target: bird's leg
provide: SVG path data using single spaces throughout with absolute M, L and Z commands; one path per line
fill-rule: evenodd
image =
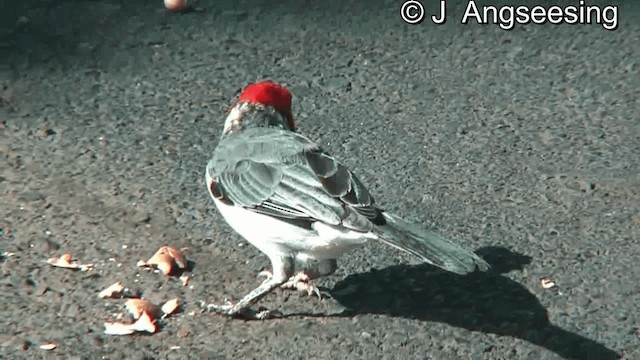
M 291 277 L 279 287 L 286 289 L 290 289 L 305 292 L 309 295 L 315 295 L 322 299 L 322 292 L 313 284 L 312 279 L 314 279 L 332 274 L 337 268 L 337 263 L 336 259 L 329 259 L 325 260 L 312 260 L 305 263 L 304 269 Z M 267 278 L 265 282 L 269 281 L 272 275 L 269 271 L 262 271 L 258 276 L 264 276 Z
M 286 282 L 292 276 L 294 265 L 293 258 L 282 256 L 272 256 L 270 258 L 272 265 L 273 271 L 272 275 L 259 286 L 250 292 L 235 304 L 217 305 L 211 304 L 207 306 L 208 309 L 217 313 L 229 316 L 240 316 L 252 319 L 267 319 L 272 313 L 267 310 L 256 312 L 250 310 L 250 307 L 255 304 L 273 290 Z

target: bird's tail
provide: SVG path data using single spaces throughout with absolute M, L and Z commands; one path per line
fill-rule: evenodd
M 473 252 L 465 249 L 434 232 L 419 227 L 406 221 L 401 218 L 385 212 L 382 214 L 387 223 L 376 227 L 375 233 L 379 236 L 379 240 L 387 244 L 417 256 L 424 261 L 428 263 L 454 273 L 463 275 L 477 270 L 486 271 L 491 267 L 488 263 Z

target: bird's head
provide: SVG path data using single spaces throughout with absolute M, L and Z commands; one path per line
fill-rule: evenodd
M 295 131 L 296 125 L 291 109 L 292 99 L 292 95 L 283 85 L 269 81 L 264 81 L 248 85 L 241 93 L 237 101 L 232 105 L 230 109 L 224 125 L 223 136 L 250 127 L 266 127 L 271 126 Z

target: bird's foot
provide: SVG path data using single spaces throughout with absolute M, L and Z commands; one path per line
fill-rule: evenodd
M 321 299 L 324 297 L 329 297 L 329 295 L 326 291 L 322 291 L 312 283 L 312 280 L 308 273 L 304 271 L 300 271 L 300 272 L 290 278 L 284 283 L 279 286 L 283 289 L 288 289 L 295 290 L 308 293 L 306 295 L 312 296 L 314 295 Z M 266 281 L 270 280 L 272 275 L 270 271 L 266 270 L 261 272 L 257 275 L 261 277 L 266 277 Z
M 240 318 L 248 320 L 264 320 L 283 316 L 281 312 L 276 310 L 269 310 L 265 308 L 261 308 L 256 311 L 249 308 L 243 309 L 238 308 L 236 305 L 227 301 L 227 303 L 223 305 L 210 304 L 206 304 L 205 307 L 207 311 L 234 318 Z
M 322 295 L 319 289 L 313 284 L 311 279 L 307 273 L 303 272 L 299 272 L 283 284 L 282 283 L 281 288 L 286 289 L 290 289 L 299 291 L 306 292 L 308 296 L 316 295 L 320 299 L 322 299 Z

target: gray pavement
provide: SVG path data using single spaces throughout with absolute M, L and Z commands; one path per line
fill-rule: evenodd
M 637 5 L 620 6 L 618 30 L 609 32 L 600 25 L 519 25 L 507 32 L 497 25 L 459 24 L 467 2 L 448 2 L 448 21 L 443 25 L 402 23 L 399 11 L 402 1 L 198 1 L 201 12 L 166 14 L 160 1 L 61 1 L 2 2 L 0 9 L 0 254 L 0 287 L 4 304 L 0 309 L 0 352 L 7 358 L 68 358 L 441 359 L 581 359 L 640 358 L 640 124 L 638 120 L 640 37 Z M 258 283 L 257 274 L 268 260 L 234 233 L 220 218 L 204 186 L 204 167 L 217 142 L 226 110 L 243 85 L 263 78 L 282 82 L 291 88 L 300 129 L 350 166 L 370 188 L 380 206 L 433 228 L 478 252 L 494 266 L 493 272 L 460 277 L 438 271 L 380 244 L 372 244 L 341 257 L 339 272 L 319 282 L 333 293 L 334 299 L 320 300 L 285 291 L 274 292 L 261 305 L 282 310 L 288 317 L 264 322 L 232 320 L 201 312 L 200 301 L 215 302 L 239 298 Z M 121 311 L 123 300 L 99 300 L 94 294 L 118 279 L 155 302 L 180 297 L 183 311 L 164 322 L 158 334 L 117 337 L 104 335 L 102 323 Z M 179 280 L 140 270 L 134 265 L 165 244 L 186 248 L 194 269 L 190 287 L 182 288 Z M 43 260 L 66 252 L 95 265 L 93 272 L 73 272 L 47 266 Z M 50 341 L 59 344 L 54 351 L 41 350 L 38 345 Z M 546 276 L 558 285 L 546 290 L 539 283 Z M 434 15 L 436 1 L 424 2 Z

